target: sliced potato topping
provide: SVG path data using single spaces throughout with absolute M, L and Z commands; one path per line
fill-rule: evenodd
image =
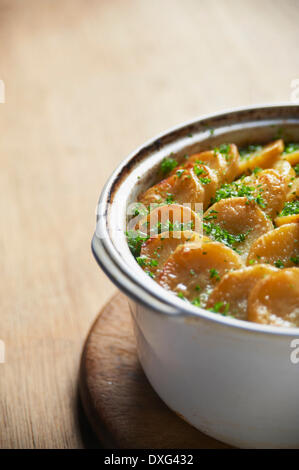
M 286 183 L 290 183 L 293 180 L 296 175 L 295 170 L 294 170 L 289 162 L 283 159 L 279 159 L 274 165 L 273 167 L 284 179 Z
M 177 155 L 172 154 L 162 160 L 159 174 L 165 178 L 144 192 L 138 200 L 146 206 L 132 212 L 133 216 L 139 213 L 139 222 L 130 219 L 136 230 L 127 230 L 128 245 L 140 266 L 163 287 L 195 305 L 223 315 L 230 315 L 238 319 L 283 326 L 299 326 L 299 142 L 284 142 L 280 139 L 266 145 L 252 144 L 239 150 L 235 144 L 224 143 L 213 149 L 187 156 L 183 162 L 178 163 Z M 138 233 L 136 238 L 131 232 Z
M 164 232 L 148 239 L 142 246 L 140 256 L 137 261 L 145 271 L 149 271 L 155 275 L 159 273 L 165 262 L 178 245 L 190 242 L 205 241 L 209 241 L 208 237 L 203 237 L 198 233 L 186 230 L 187 231 Z
M 296 150 L 296 151 L 286 154 L 283 155 L 283 159 L 287 160 L 292 166 L 293 166 L 299 163 L 299 150 Z
M 150 236 L 156 235 L 163 232 L 190 230 L 200 233 L 202 232 L 202 221 L 198 214 L 191 209 L 189 207 L 177 204 L 170 204 L 156 207 L 155 209 L 151 210 L 149 214 L 141 219 L 136 225 L 135 229 Z
M 299 261 L 299 224 L 294 223 L 282 225 L 282 226 L 263 235 L 255 241 L 252 245 L 248 255 L 247 264 L 256 263 L 268 263 L 280 268 L 297 265 Z
M 140 198 L 140 202 L 146 206 L 157 203 L 159 204 L 167 202 L 175 202 L 181 204 L 188 203 L 194 206 L 195 203 L 203 203 L 204 199 L 204 188 L 195 174 L 192 169 L 188 169 L 180 176 L 176 174 L 170 176 L 147 190 Z
M 270 274 L 277 271 L 277 269 L 268 265 L 261 264 L 230 272 L 224 275 L 219 284 L 215 287 L 208 300 L 207 307 L 216 310 L 220 313 L 226 313 L 239 319 L 248 320 L 247 313 L 247 309 L 248 297 L 251 290 L 259 280 L 264 278 Z
M 240 157 L 238 149 L 236 145 L 232 143 L 229 147 L 229 151 L 227 154 L 226 159 L 228 163 L 226 172 L 224 174 L 224 181 L 227 182 L 231 182 L 238 176 L 239 172 L 239 167 Z M 220 149 L 221 151 L 221 147 L 220 145 Z
M 206 235 L 212 238 L 222 242 L 238 250 L 242 258 L 246 259 L 252 243 L 263 234 L 273 229 L 273 224 L 255 202 L 250 202 L 244 197 L 237 197 L 235 198 L 223 199 L 211 206 L 204 214 L 204 230 Z
M 202 242 L 190 243 L 179 245 L 173 253 L 168 258 L 158 279 L 161 286 L 176 293 L 178 295 L 191 301 L 196 301 L 197 305 L 205 306 L 207 301 L 207 297 L 223 275 L 233 269 L 242 267 L 242 261 L 238 254 L 229 248 L 222 244 L 217 242 Z
M 207 166 L 202 164 L 198 164 L 193 167 L 193 171 L 199 180 L 201 185 L 204 189 L 204 193 L 203 206 L 205 210 L 210 204 L 212 199 L 215 195 L 217 188 L 219 184 L 218 182 L 218 178 L 215 171 L 211 169 Z
M 284 149 L 284 142 L 280 139 L 276 141 L 265 146 L 261 149 L 249 155 L 245 158 L 240 160 L 239 164 L 238 175 L 245 173 L 249 170 L 253 170 L 255 167 L 264 168 L 269 168 L 273 166 L 275 162 L 279 159 Z
M 284 176 L 277 171 L 273 169 L 269 169 L 261 171 L 258 175 L 256 183 L 255 184 L 265 205 L 263 208 L 264 212 L 271 218 L 275 217 L 281 210 L 283 206 L 286 199 L 288 187 L 288 179 L 286 175 Z
M 195 154 L 189 157 L 184 164 L 177 169 L 173 170 L 172 174 L 179 173 L 183 169 L 187 169 L 192 168 L 196 165 L 201 164 L 208 166 L 210 169 L 215 171 L 218 179 L 219 183 L 230 182 L 235 178 L 238 172 L 239 162 L 239 154 L 237 146 L 234 144 L 224 144 L 214 149 Z
M 187 159 L 184 165 L 179 168 L 179 170 L 172 171 L 175 173 L 180 170 L 185 168 L 186 169 L 191 168 L 198 164 L 203 164 L 215 171 L 219 179 L 222 180 L 224 174 L 227 168 L 227 162 L 224 156 L 219 152 L 215 152 L 212 150 L 199 153 L 193 155 Z
M 284 269 L 275 273 L 268 277 L 257 282 L 253 289 L 251 290 L 248 301 L 248 320 L 263 324 L 268 324 L 277 326 L 294 327 L 299 327 L 299 268 L 295 268 Z
M 216 192 L 215 200 L 226 199 L 230 197 L 246 197 L 250 201 L 255 201 L 269 217 L 273 218 L 281 210 L 286 199 L 288 188 L 289 190 L 288 184 L 290 176 L 284 167 L 285 172 L 278 170 L 271 169 L 263 170 L 257 168 L 257 171 L 248 176 L 242 177 L 229 184 L 222 185 Z M 284 162 L 289 166 L 288 169 L 293 171 L 288 162 Z
M 279 226 L 292 223 L 299 223 L 299 214 L 295 214 L 291 215 L 283 216 L 279 216 L 275 219 L 275 223 L 278 227 Z

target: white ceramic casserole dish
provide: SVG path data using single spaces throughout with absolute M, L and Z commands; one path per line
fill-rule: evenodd
M 191 305 L 163 289 L 139 267 L 129 250 L 125 235 L 127 206 L 136 200 L 141 191 L 153 184 L 161 161 L 172 152 L 178 157 L 216 146 L 226 141 L 241 145 L 269 142 L 282 132 L 287 140 L 299 141 L 299 105 L 284 104 L 245 108 L 204 117 L 180 126 L 157 137 L 134 152 L 120 164 L 107 183 L 99 200 L 96 229 L 92 242 L 92 249 L 97 262 L 114 283 L 127 295 L 131 309 L 140 362 L 152 386 L 168 406 L 183 417 L 191 424 L 210 436 L 237 447 L 250 448 L 299 448 L 299 364 L 296 359 L 296 349 L 299 345 L 299 329 L 290 329 L 257 324 L 222 316 Z

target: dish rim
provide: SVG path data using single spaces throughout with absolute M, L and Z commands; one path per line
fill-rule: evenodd
M 206 321 L 215 323 L 219 326 L 238 329 L 242 332 L 279 336 L 299 337 L 299 328 L 290 328 L 259 324 L 217 314 L 200 307 L 196 307 L 179 298 L 159 285 L 141 270 L 140 276 L 141 280 L 136 277 L 129 269 L 128 265 L 119 255 L 109 234 L 109 227 L 108 206 L 117 190 L 120 179 L 124 173 L 129 172 L 129 167 L 137 160 L 139 155 L 148 148 L 158 146 L 159 140 L 174 133 L 178 133 L 204 121 L 227 117 L 232 114 L 250 111 L 260 111 L 273 108 L 289 108 L 298 110 L 298 123 L 299 121 L 299 104 L 295 103 L 281 102 L 283 103 L 270 103 L 239 107 L 203 115 L 172 127 L 156 135 L 134 150 L 124 159 L 120 163 L 108 179 L 101 193 L 97 207 L 96 229 L 92 239 L 92 251 L 96 260 L 108 277 L 128 296 L 136 302 L 145 306 L 154 312 L 166 317 L 171 316 L 182 319 L 198 318 Z

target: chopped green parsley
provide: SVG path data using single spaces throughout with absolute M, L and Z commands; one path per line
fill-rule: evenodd
M 215 268 L 211 268 L 213 269 L 210 269 L 210 277 L 211 279 L 215 278 L 215 280 L 219 281 L 220 279 L 220 277 L 218 272 Z
M 166 196 L 165 203 L 168 204 L 173 204 L 174 200 L 174 195 L 170 193 L 167 193 Z
M 170 157 L 165 157 L 161 163 L 161 171 L 164 176 L 171 172 L 173 169 L 177 167 L 178 163 L 176 160 Z
M 243 148 L 239 150 L 240 158 L 243 159 L 247 159 L 251 158 L 252 154 L 258 152 L 262 150 L 262 146 L 260 145 L 250 145 L 248 146 Z
M 193 230 L 194 228 L 194 221 L 190 221 L 185 223 L 183 223 L 176 221 L 172 222 L 168 220 L 164 223 L 160 222 L 160 221 L 152 227 L 151 228 L 151 233 L 154 234 L 159 234 L 163 232 L 182 231 L 189 230 Z
M 140 254 L 141 247 L 144 242 L 149 238 L 147 235 L 142 232 L 133 230 L 126 232 L 127 239 L 130 250 L 132 253 L 134 257 L 138 257 Z
M 216 313 L 220 313 L 225 316 L 228 314 L 229 310 L 229 303 L 223 302 L 224 301 L 220 301 L 216 303 L 215 303 L 213 307 L 208 309 L 208 310 L 213 312 Z
M 265 208 L 266 204 L 261 194 L 262 190 L 244 183 L 241 179 L 237 181 L 223 184 L 216 192 L 213 202 L 217 202 L 223 199 L 235 197 L 246 197 L 248 201 L 254 201 L 263 208 Z
M 141 203 L 136 203 L 132 208 L 132 215 L 135 216 L 140 216 L 138 215 L 146 216 L 148 213 L 148 211 L 145 206 Z
M 176 171 L 176 174 L 179 179 L 185 171 L 185 169 L 180 169 Z
M 203 228 L 206 234 L 211 236 L 214 240 L 224 243 L 227 247 L 234 248 L 234 244 L 235 245 L 244 241 L 249 232 L 237 234 L 232 234 L 230 233 L 225 229 L 216 224 L 209 222 L 205 223 L 204 221 L 203 226 Z
M 201 305 L 200 297 L 197 297 L 193 299 L 191 303 L 195 306 L 198 307 L 202 306 Z
M 289 143 L 285 145 L 285 148 L 283 154 L 289 154 L 299 150 L 299 144 L 297 143 Z
M 225 157 L 226 161 L 229 161 L 231 157 L 230 156 L 230 145 L 228 144 L 222 144 L 218 147 L 214 148 L 214 152 L 215 154 L 219 153 L 223 156 Z
M 210 210 L 208 215 L 204 217 L 203 216 L 203 220 L 207 220 L 206 221 L 217 219 L 217 217 L 218 211 L 211 209 L 213 210 Z
M 199 176 L 206 173 L 206 170 L 204 168 L 200 168 L 198 165 L 194 165 L 193 170 L 196 176 Z
M 209 184 L 211 183 L 211 179 L 206 177 L 202 177 L 201 176 L 200 181 L 203 185 Z
M 298 255 L 293 257 L 292 258 L 291 256 L 290 261 L 296 265 L 299 265 L 299 257 Z
M 280 217 L 283 216 L 295 215 L 299 214 L 299 200 L 295 200 L 295 201 L 286 202 L 284 206 L 284 207 L 279 215 Z
M 154 259 L 150 259 L 146 256 L 140 256 L 136 258 L 136 260 L 141 267 L 154 267 L 158 266 L 158 260 Z

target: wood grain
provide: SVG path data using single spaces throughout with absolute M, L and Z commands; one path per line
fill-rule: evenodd
M 0 78 L 6 85 L 6 103 L 0 105 L 0 157 L 1 161 L 0 238 L 2 275 L 0 285 L 0 338 L 6 343 L 6 364 L 0 364 L 0 447 L 17 448 L 67 448 L 84 446 L 77 414 L 77 374 L 82 346 L 92 320 L 114 290 L 112 285 L 98 268 L 90 252 L 90 241 L 95 223 L 95 207 L 102 186 L 113 169 L 130 151 L 155 134 L 182 121 L 227 107 L 289 99 L 291 79 L 299 78 L 298 21 L 299 2 L 292 0 L 225 0 L 162 0 L 43 0 L 1 0 L 0 5 Z
M 148 382 L 139 363 L 134 338 L 131 317 L 127 299 L 123 294 L 116 294 L 106 305 L 93 325 L 85 345 L 81 363 L 80 384 L 81 395 L 86 413 L 99 439 L 106 448 L 181 449 L 194 449 L 198 448 L 209 449 L 227 448 L 227 446 L 203 434 L 182 420 L 163 403 Z

